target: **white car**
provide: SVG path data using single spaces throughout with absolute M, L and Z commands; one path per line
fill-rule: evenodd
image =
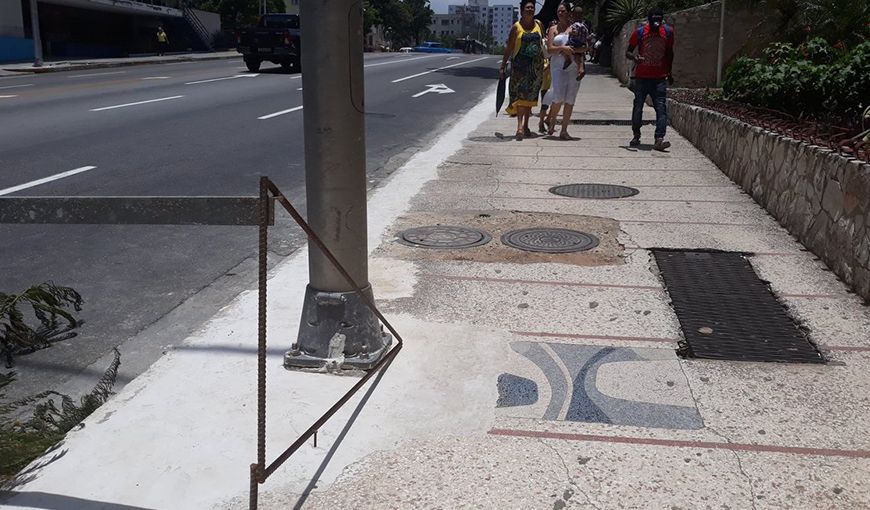
M 405 53 L 409 53 L 413 51 L 413 48 L 409 47 L 403 47 L 399 49 L 399 52 Z

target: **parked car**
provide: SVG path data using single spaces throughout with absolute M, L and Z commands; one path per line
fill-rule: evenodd
M 403 47 L 398 50 L 398 51 L 404 53 L 409 53 L 415 50 L 411 47 Z
M 417 52 L 430 53 L 451 53 L 452 50 L 443 46 L 440 42 L 425 42 L 420 45 L 413 48 L 413 51 Z
M 278 64 L 287 69 L 294 67 L 297 71 L 301 70 L 301 55 L 300 20 L 298 15 L 288 14 L 264 14 L 260 19 L 256 27 L 240 31 L 237 35 L 237 51 L 243 55 L 244 61 L 249 71 L 254 72 L 258 71 L 262 62 L 266 61 Z

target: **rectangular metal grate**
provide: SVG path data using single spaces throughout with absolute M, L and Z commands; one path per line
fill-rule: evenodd
M 808 363 L 824 363 L 824 359 L 789 315 L 765 282 L 759 279 L 745 255 L 740 253 L 705 251 L 685 251 L 654 249 L 653 253 L 662 275 L 687 343 L 683 350 L 687 357 L 724 360 Z

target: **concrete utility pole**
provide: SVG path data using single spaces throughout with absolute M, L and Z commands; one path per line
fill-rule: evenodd
M 38 0 L 30 0 L 30 13 L 32 29 L 32 35 L 34 47 L 34 67 L 43 67 L 43 58 L 41 40 L 39 27 L 38 6 Z
M 719 33 L 718 55 L 717 62 L 717 74 L 716 78 L 717 88 L 722 86 L 723 56 L 724 52 L 724 34 L 725 18 L 726 0 L 720 0 L 721 4 L 720 16 Z
M 358 0 L 316 0 L 300 2 L 301 10 L 305 161 L 308 222 L 345 269 L 370 298 L 373 294 L 368 279 L 367 255 L 366 153 L 365 142 L 362 3 Z M 285 356 L 285 367 L 304 367 L 341 366 L 368 369 L 388 350 L 392 337 L 383 333 L 377 319 L 347 282 L 315 245 L 309 244 L 309 277 L 297 341 Z

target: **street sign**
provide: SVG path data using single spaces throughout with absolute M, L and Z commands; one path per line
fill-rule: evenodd
M 412 97 L 417 98 L 429 93 L 445 94 L 454 93 L 455 91 L 451 89 L 444 84 L 431 84 L 427 85 L 428 89 L 413 95 Z

